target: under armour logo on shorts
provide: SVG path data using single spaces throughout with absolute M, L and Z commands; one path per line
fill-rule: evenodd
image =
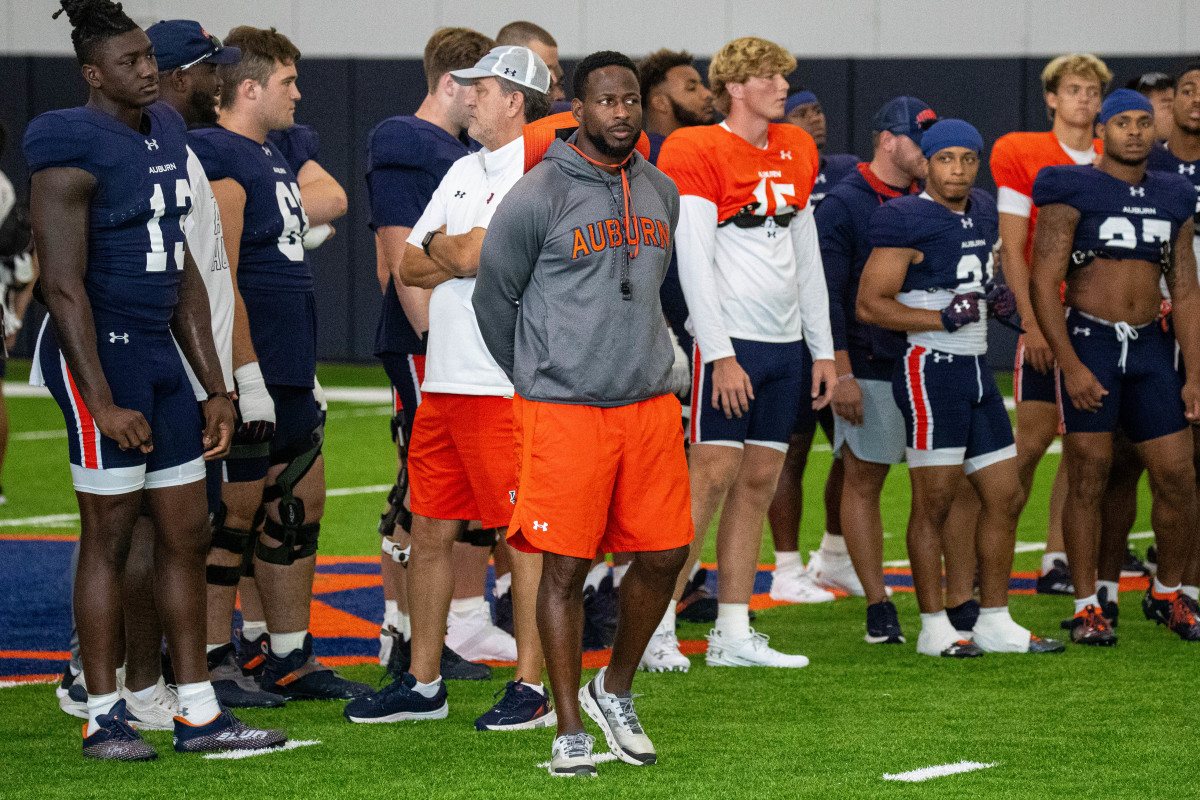
M 535 521 L 532 524 L 532 526 L 535 531 L 540 530 L 544 532 L 548 530 L 548 523 Z
M 780 158 L 784 160 L 792 160 L 792 151 L 780 151 Z
M 1090 336 L 1090 327 L 1081 327 L 1077 326 L 1073 328 L 1072 334 L 1077 335 Z
M 935 363 L 948 362 L 953 362 L 953 354 L 946 354 L 934 352 L 933 354 Z
M 160 149 L 156 139 L 144 139 L 145 143 L 149 151 L 156 151 Z
M 1130 187 L 1131 196 L 1140 197 L 1145 197 L 1145 187 Z
M 963 229 L 973 228 L 973 221 L 970 217 L 965 217 L 961 219 Z
M 126 332 L 119 335 L 110 331 L 109 335 L 110 343 L 116 343 L 119 341 L 124 344 L 129 344 L 129 334 Z
M 1195 174 L 1195 164 L 1179 164 L 1178 170 L 1181 175 L 1184 174 L 1192 175 Z

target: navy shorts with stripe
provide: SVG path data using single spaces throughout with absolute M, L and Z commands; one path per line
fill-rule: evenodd
M 795 426 L 803 389 L 804 356 L 805 346 L 802 341 L 779 343 L 731 339 L 738 365 L 748 374 L 755 398 L 749 401 L 749 412 L 740 417 L 727 418 L 722 410 L 713 408 L 712 363 L 702 363 L 698 344 L 694 348 L 694 372 L 689 440 L 692 444 L 712 442 L 738 445 L 751 443 L 786 451 L 788 442 Z M 809 371 L 811 381 L 811 360 Z
M 1136 339 L 1131 337 L 1122 345 L 1115 326 L 1085 317 L 1073 308 L 1067 315 L 1068 334 L 1076 354 L 1109 393 L 1102 398 L 1100 410 L 1093 412 L 1075 410 L 1063 383 L 1062 389 L 1062 412 L 1066 433 L 1110 433 L 1121 427 L 1132 442 L 1137 443 L 1178 432 L 1188 427 L 1181 395 L 1182 381 L 1175 365 L 1175 345 L 1173 336 L 1158 321 L 1135 329 Z M 1125 357 L 1121 365 L 1123 348 Z
M 1016 402 L 1033 401 L 1037 402 L 1058 403 L 1058 372 L 1056 364 L 1049 372 L 1043 373 L 1025 361 L 1024 337 L 1023 333 L 1019 338 L 1016 352 L 1014 370 L 1014 393 Z
M 834 421 L 831 404 L 818 411 L 813 411 L 811 399 L 813 358 L 806 342 L 802 342 L 803 346 L 802 379 L 800 391 L 800 400 L 793 435 L 813 435 L 819 423 L 826 437 L 831 444 L 834 440 Z
M 905 420 L 907 457 L 910 467 L 963 464 L 968 474 L 991 464 L 1016 455 L 1011 422 L 985 355 L 962 355 L 942 352 L 911 343 L 903 358 L 896 362 L 892 384 L 893 396 Z

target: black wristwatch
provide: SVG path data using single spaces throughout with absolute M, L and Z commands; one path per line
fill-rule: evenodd
M 436 229 L 428 232 L 423 238 L 421 246 L 426 256 L 431 257 L 429 248 L 434 237 L 443 231 Z

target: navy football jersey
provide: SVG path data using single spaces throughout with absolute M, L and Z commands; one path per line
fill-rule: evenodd
M 1198 194 L 1194 218 L 1200 223 L 1200 160 L 1188 162 L 1184 161 L 1167 149 L 1165 142 L 1154 145 L 1147 161 L 1147 170 L 1178 174 L 1193 184 L 1194 188 Z
M 822 155 L 820 159 L 819 171 L 814 188 L 809 197 L 814 210 L 824 198 L 830 188 L 844 178 L 860 161 L 858 157 L 852 154 L 834 154 L 830 155 Z
M 935 201 L 925 193 L 897 198 L 882 205 L 872 214 L 869 233 L 872 247 L 912 248 L 922 253 L 924 259 L 909 266 L 897 300 L 910 307 L 938 310 L 945 308 L 956 293 L 983 292 L 994 271 L 994 249 L 998 241 L 998 214 L 995 200 L 987 193 L 977 188 L 971 190 L 965 213 L 957 213 Z M 943 351 L 972 355 L 986 352 L 986 313 L 985 309 L 981 321 L 967 325 L 953 333 L 942 331 L 909 333 L 909 341 Z
M 307 292 L 313 290 L 313 275 L 305 259 L 302 236 L 308 228 L 308 219 L 303 207 L 295 174 L 279 148 L 269 142 L 261 144 L 251 139 L 220 127 L 191 130 L 188 141 L 200 160 L 211 183 L 228 178 L 235 180 L 247 192 L 237 275 L 239 288 L 277 292 Z
M 274 145 L 281 153 L 294 173 L 298 174 L 301 168 L 307 161 L 316 159 L 319 151 L 319 138 L 317 132 L 309 126 L 297 124 L 288 129 L 272 131 L 268 134 L 268 142 Z
M 368 136 L 367 169 L 366 177 L 370 204 L 370 226 L 372 230 L 384 226 L 414 227 L 451 164 L 469 152 L 467 145 L 438 126 L 413 116 L 396 116 L 379 123 Z M 395 292 L 393 283 L 390 279 L 384 296 L 376 340 L 376 353 L 390 352 L 422 354 L 425 347 L 409 322 Z
M 1140 184 L 1132 185 L 1114 177 L 1091 165 L 1046 167 L 1038 173 L 1033 186 L 1033 202 L 1038 207 L 1059 203 L 1078 209 L 1081 215 L 1074 234 L 1073 251 L 1102 253 L 1105 257 L 1160 262 L 1163 244 L 1175 242 L 1181 224 L 1196 212 L 1197 191 L 1189 181 L 1177 174 L 1148 171 Z
M 83 169 L 98 181 L 89 208 L 87 271 L 83 282 L 95 314 L 121 316 L 127 324 L 158 328 L 167 326 L 174 313 L 184 258 L 183 220 L 193 205 L 188 175 L 186 127 L 181 116 L 166 103 L 155 103 L 144 110 L 142 131 L 135 131 L 113 117 L 87 106 L 48 112 L 32 121 L 25 132 L 24 151 L 31 175 L 46 168 L 65 167 Z

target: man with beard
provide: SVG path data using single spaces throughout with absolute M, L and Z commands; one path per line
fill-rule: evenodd
M 643 128 L 650 142 L 650 163 L 656 164 L 659 151 L 665 138 L 677 128 L 711 124 L 714 118 L 712 92 L 705 86 L 699 73 L 693 65 L 694 57 L 686 51 L 675 51 L 661 49 L 644 58 L 637 66 L 642 95 Z
M 632 765 L 656 764 L 656 752 L 637 718 L 630 687 L 643 652 L 663 614 L 692 539 L 687 471 L 679 419 L 681 407 L 670 391 L 672 350 L 657 292 L 669 262 L 678 214 L 678 194 L 671 181 L 634 151 L 641 126 L 641 95 L 633 62 L 621 53 L 603 51 L 587 56 L 574 71 L 572 111 L 581 128 L 568 139 L 553 141 L 543 161 L 520 180 L 498 209 L 483 246 L 473 301 L 484 342 L 515 385 L 514 420 L 518 451 L 518 493 L 507 537 L 516 549 L 543 554 L 537 618 L 558 716 L 549 774 L 556 776 L 595 775 L 591 736 L 584 731 L 580 705 L 602 730 L 613 755 Z M 583 583 L 597 551 L 636 553 L 622 584 L 619 622 L 610 663 L 580 690 Z M 559 340 L 554 331 L 570 329 L 570 341 Z
M 1190 422 L 1200 421 L 1200 375 L 1192 370 L 1183 382 L 1174 368 L 1172 338 L 1158 322 L 1162 279 L 1172 297 L 1174 328 L 1185 363 L 1200 364 L 1200 297 L 1193 246 L 1196 191 L 1179 173 L 1147 172 L 1146 161 L 1156 139 L 1152 103 L 1134 90 L 1117 89 L 1103 102 L 1098 119 L 1103 136 L 1103 154 L 1096 164 L 1043 168 L 1034 182 L 1032 199 L 1038 208 L 1030 286 L 1033 311 L 1060 368 L 1064 438 L 1063 467 L 1067 472 L 1068 496 L 1063 518 L 1064 537 L 1074 579 L 1075 610 L 1070 635 L 1075 643 L 1108 646 L 1117 641 L 1097 595 L 1097 540 L 1101 525 L 1101 506 L 1113 460 L 1113 433 L 1119 424 L 1149 471 L 1159 570 L 1143 600 L 1143 612 L 1187 641 L 1200 640 L 1200 608 L 1180 587 L 1194 542 L 1195 493 Z

